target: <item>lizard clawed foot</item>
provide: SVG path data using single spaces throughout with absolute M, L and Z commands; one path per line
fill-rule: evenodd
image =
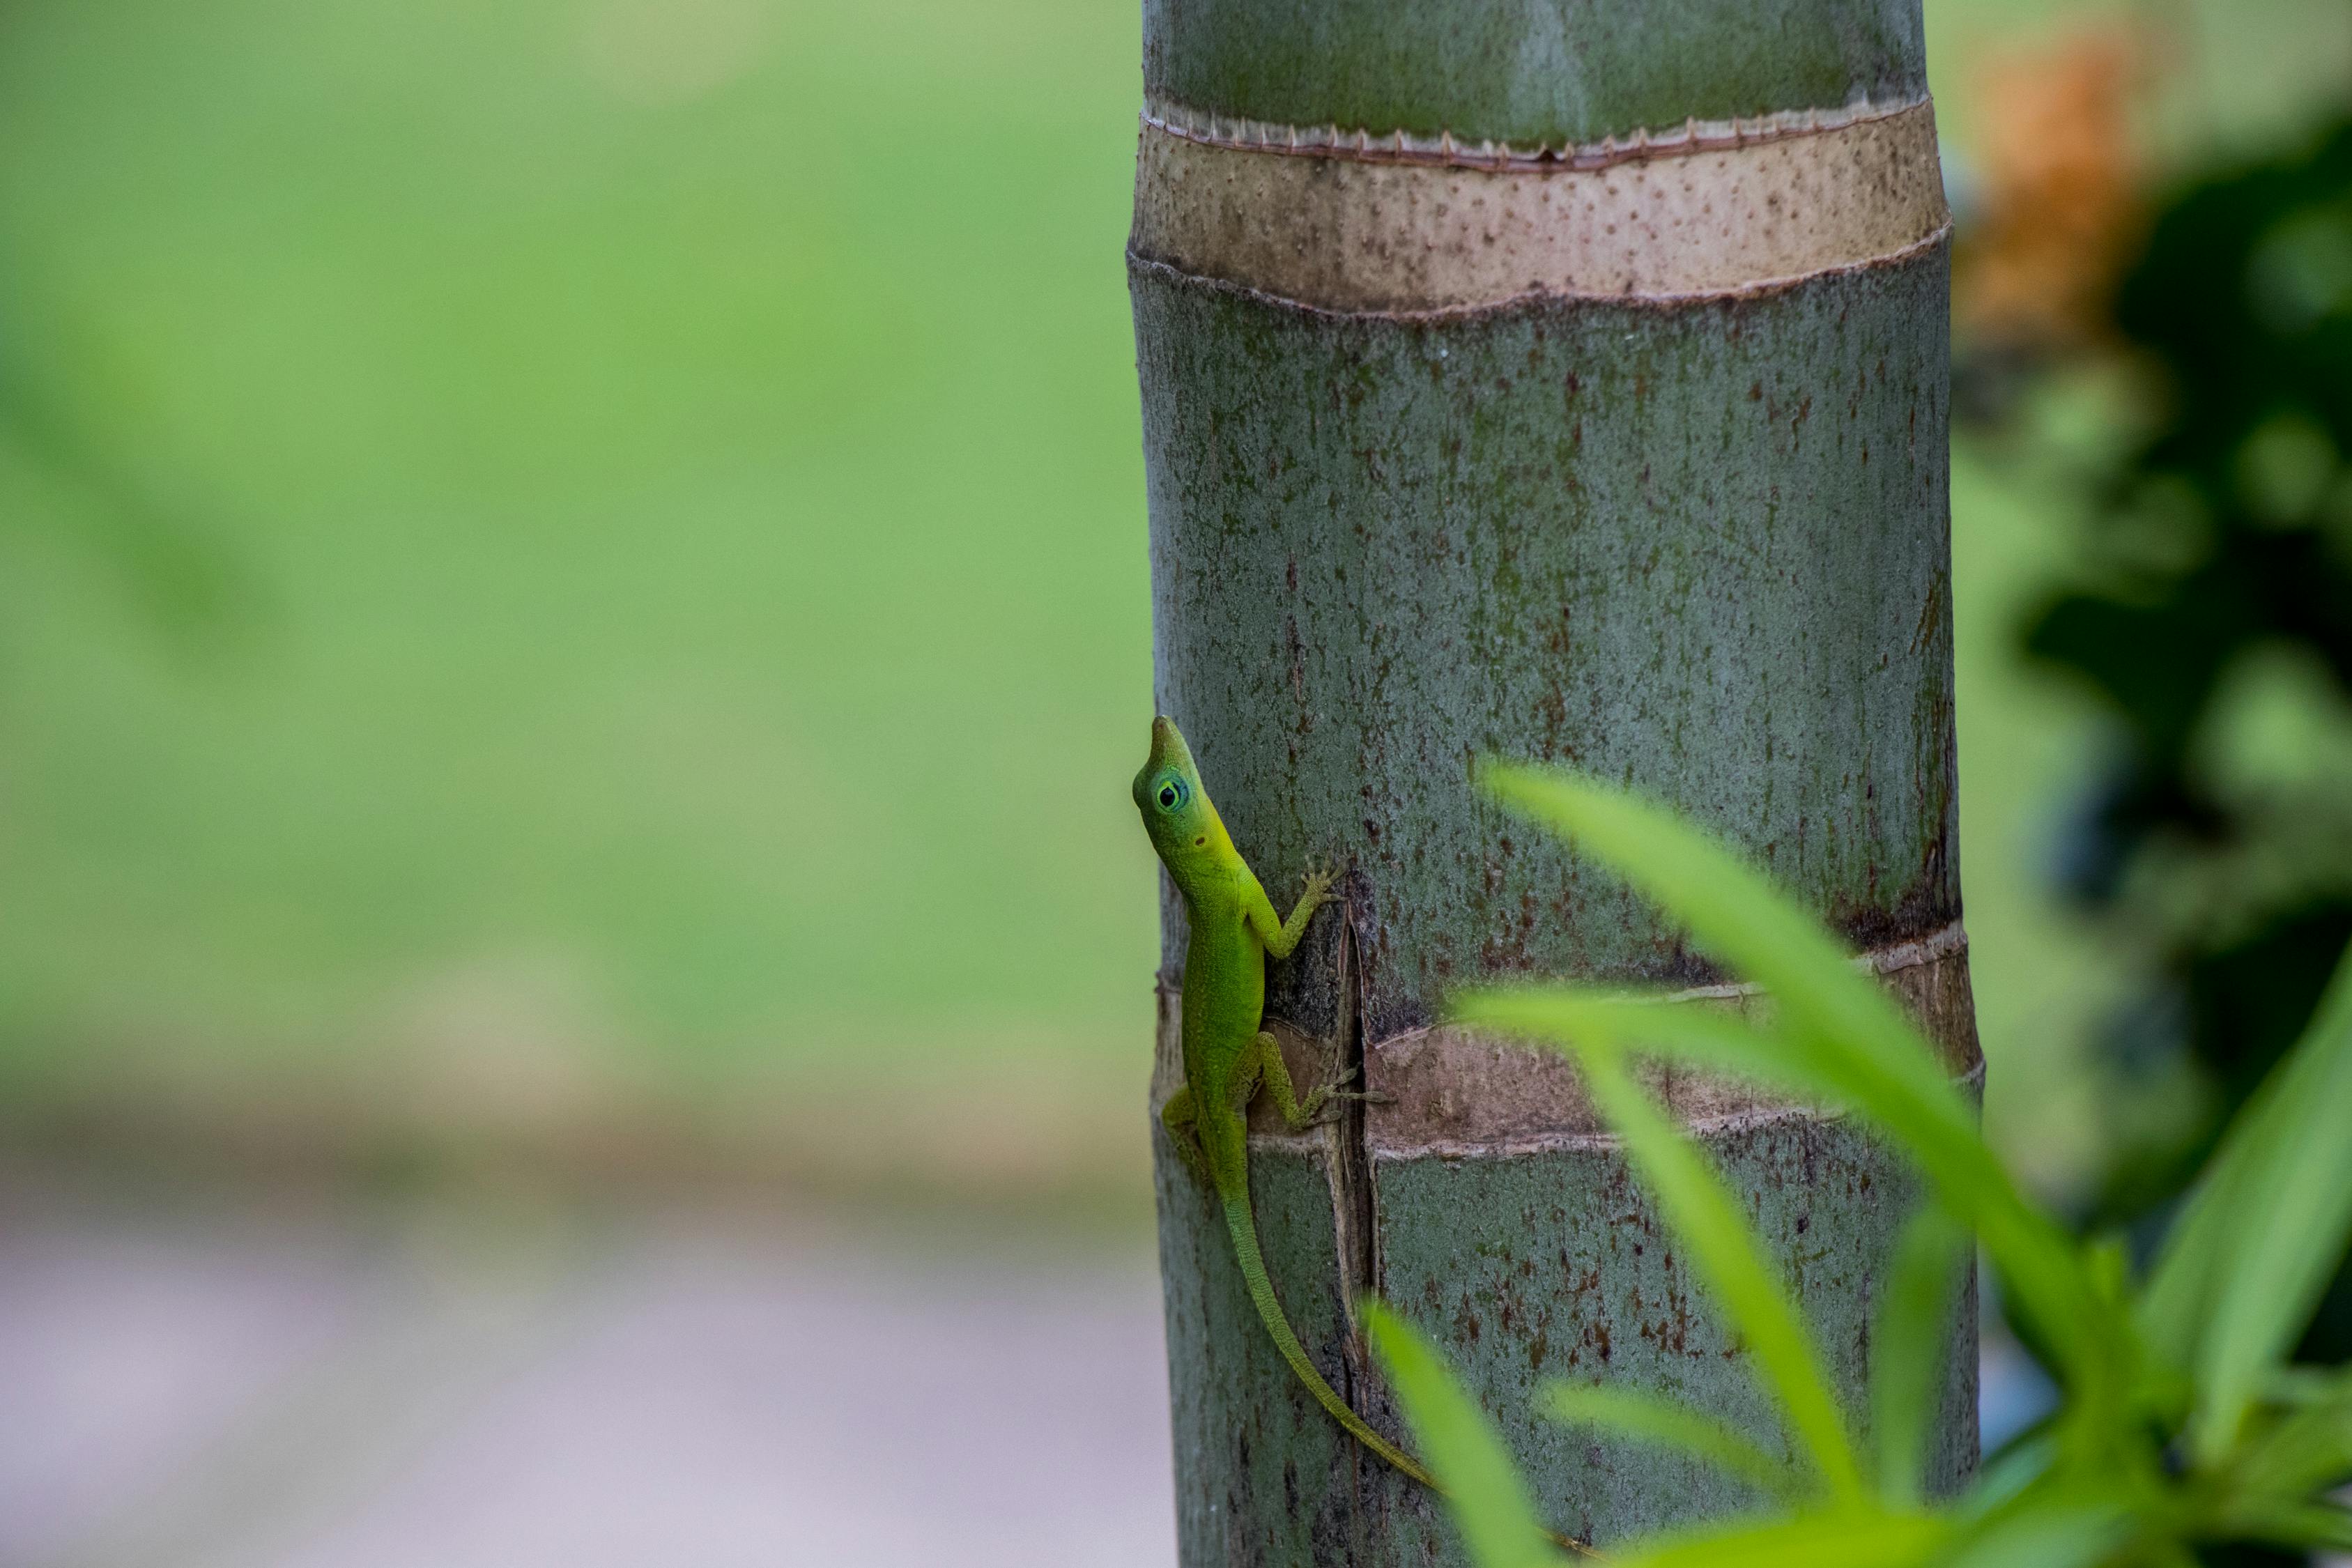
M 1360 1077 L 1360 1068 L 1351 1067 L 1335 1077 L 1318 1089 L 1316 1100 L 1321 1112 L 1315 1119 L 1318 1124 L 1332 1121 L 1338 1112 L 1338 1102 L 1353 1100 L 1369 1105 L 1386 1105 L 1396 1103 L 1395 1096 L 1380 1091 L 1351 1089 L 1343 1087 Z
M 1344 1088 L 1360 1076 L 1360 1068 L 1351 1066 L 1328 1079 L 1317 1089 L 1315 1099 L 1320 1104 L 1361 1098 L 1360 1093 Z M 1328 1115 L 1318 1120 L 1329 1120 Z

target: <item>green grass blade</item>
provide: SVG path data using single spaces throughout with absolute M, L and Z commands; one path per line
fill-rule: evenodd
M 1385 1374 L 1397 1394 L 1419 1448 L 1444 1490 L 1449 1509 L 1473 1561 L 1480 1568 L 1553 1568 L 1559 1562 L 1512 1458 L 1481 1411 L 1451 1374 L 1435 1351 L 1411 1325 L 1373 1299 L 1364 1300 L 1361 1317 Z
M 2190 1343 L 2199 1405 L 2191 1424 L 2191 1447 L 2203 1464 L 2216 1466 L 2237 1442 L 2250 1409 L 2302 1329 L 2352 1239 L 2352 957 L 2347 957 L 2306 1036 L 2274 1069 L 2225 1137 L 2221 1152 L 2151 1279 L 2142 1316 L 2151 1340 L 2177 1355 Z
M 1617 1133 L 1714 1293 L 1731 1328 L 1745 1340 L 1759 1374 L 1779 1399 L 1790 1427 L 1832 1495 L 1843 1500 L 1858 1500 L 1863 1489 L 1853 1447 L 1814 1346 L 1785 1289 L 1762 1254 L 1728 1189 L 1702 1153 L 1684 1138 L 1633 1081 L 1613 1045 L 1588 1039 L 1579 1048 L 1588 1087 L 1599 1111 Z
M 1891 1506 L 1905 1507 L 1918 1502 L 1928 1436 L 1941 1406 L 1952 1348 L 1949 1342 L 1955 1285 L 1969 1237 L 1939 1207 L 1930 1204 L 1915 1215 L 1905 1229 L 1887 1276 L 1872 1341 L 1871 1389 L 1879 1487 Z
M 1909 1568 L 1930 1562 L 1949 1537 L 1949 1527 L 1933 1517 L 1916 1514 L 1890 1514 L 1871 1510 L 1842 1510 L 1760 1525 L 1738 1526 L 1677 1537 L 1626 1560 L 1623 1568 Z
M 1626 1388 L 1560 1383 L 1546 1388 L 1542 1403 L 1548 1414 L 1564 1424 L 1601 1428 L 1648 1445 L 1678 1450 L 1748 1482 L 1774 1498 L 1796 1501 L 1811 1490 L 1786 1462 L 1769 1455 L 1746 1436 L 1708 1415 L 1670 1400 Z

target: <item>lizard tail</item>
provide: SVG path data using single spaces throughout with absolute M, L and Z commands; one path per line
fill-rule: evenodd
M 1282 1310 L 1263 1261 L 1246 1189 L 1221 1194 L 1237 1259 L 1258 1314 L 1281 1355 L 1319 1405 L 1363 1445 L 1405 1476 L 1443 1495 L 1444 1490 L 1421 1464 L 1379 1434 L 1328 1385 L 1310 1361 Z
M 1253 1214 L 1245 1189 L 1220 1194 L 1238 1262 L 1255 1308 L 1280 1354 L 1319 1405 L 1356 1438 L 1398 1471 L 1443 1497 L 1445 1489 L 1423 1466 L 1378 1433 L 1329 1386 L 1311 1363 L 1281 1309 L 1262 1258 Z M 1604 1555 L 1576 1537 L 1548 1530 L 1545 1533 L 1553 1543 L 1587 1560 L 1606 1561 Z

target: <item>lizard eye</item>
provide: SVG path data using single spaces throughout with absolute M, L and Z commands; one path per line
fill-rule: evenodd
M 1188 794 L 1186 787 L 1181 780 L 1170 779 L 1162 783 L 1155 797 L 1163 809 L 1172 811 L 1181 806 L 1187 799 Z

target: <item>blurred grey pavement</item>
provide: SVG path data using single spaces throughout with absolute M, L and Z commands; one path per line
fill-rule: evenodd
M 1168 1564 L 1174 1558 L 1160 1305 L 1149 1242 L 1136 1237 L 1094 1244 L 996 1233 L 988 1222 L 865 1227 L 838 1216 L 594 1215 L 525 1203 L 400 1205 L 383 1212 L 115 1201 L 1 1188 L 0 1204 L 0 1563 L 10 1568 L 526 1568 L 534 1564 L 881 1568 L 946 1562 L 988 1568 Z
M 0 1184 L 0 1568 L 1160 1568 L 1174 1560 L 1160 1307 L 1150 1238 L 1135 1230 L 1057 1234 L 980 1216 L 586 1209 L 515 1196 L 368 1205 L 46 1189 Z M 1990 1339 L 1985 1357 L 1985 1436 L 1994 1442 L 2035 1415 L 2048 1392 L 2013 1344 Z

